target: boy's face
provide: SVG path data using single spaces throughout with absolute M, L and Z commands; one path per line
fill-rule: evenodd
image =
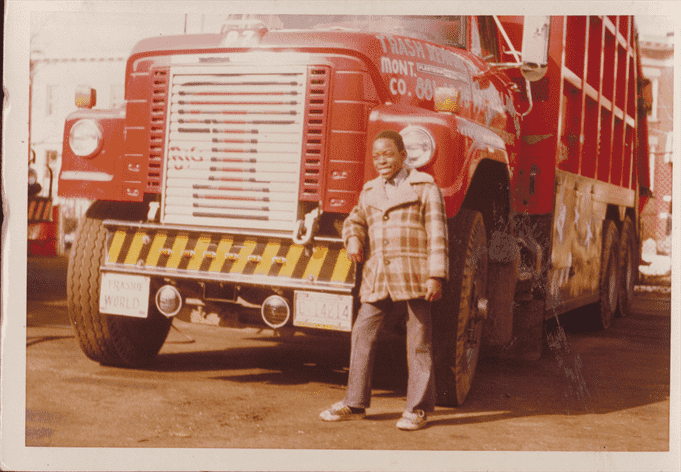
M 401 153 L 392 139 L 385 138 L 381 138 L 374 141 L 372 154 L 374 167 L 380 176 L 387 180 L 396 175 L 402 168 L 407 155 L 404 149 Z

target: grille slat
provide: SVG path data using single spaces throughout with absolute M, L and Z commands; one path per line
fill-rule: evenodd
M 281 202 L 287 204 L 296 201 L 297 194 L 280 189 L 272 189 L 272 185 L 267 187 L 252 183 L 245 182 L 241 183 L 237 182 L 233 182 L 229 185 L 206 185 L 199 188 L 192 186 L 179 187 L 168 193 L 167 197 L 169 204 L 186 204 L 186 202 L 178 201 L 178 199 L 186 199 L 195 195 L 202 195 L 215 196 L 225 200 L 269 201 L 276 202 Z M 222 190 L 229 190 L 230 194 L 225 194 Z
M 171 192 L 174 186 L 178 186 L 182 183 L 173 178 L 182 179 L 188 184 L 195 185 L 200 185 L 205 182 L 217 181 L 231 179 L 252 180 L 258 182 L 262 182 L 263 185 L 269 185 L 278 182 L 290 183 L 297 180 L 297 169 L 293 169 L 289 166 L 280 172 L 274 172 L 270 169 L 267 171 L 256 172 L 249 169 L 241 170 L 234 168 L 213 168 L 201 169 L 169 168 L 167 183 L 167 192 Z
M 237 116 L 257 116 L 261 120 L 265 117 L 275 120 L 279 119 L 283 116 L 290 117 L 295 117 L 297 114 L 296 110 L 302 103 L 298 102 L 282 103 L 265 103 L 261 104 L 253 102 L 233 103 L 218 103 L 217 101 L 211 102 L 194 103 L 187 101 L 174 101 L 170 109 L 171 113 L 177 113 L 182 117 L 186 116 L 190 118 L 194 115 L 206 115 L 208 119 L 219 119 L 220 115 Z
M 282 139 L 265 141 L 258 139 L 236 139 L 223 136 L 218 133 L 187 131 L 179 131 L 176 133 L 170 133 L 170 138 L 173 143 L 173 149 L 170 150 L 171 159 L 175 158 L 174 151 L 196 152 L 223 153 L 227 151 L 232 151 L 238 153 L 246 152 L 261 155 L 296 154 L 300 155 L 300 147 L 299 140 L 292 142 L 293 140 L 286 141 Z M 225 156 L 216 154 L 216 158 Z
M 253 139 L 264 140 L 281 140 L 294 141 L 297 137 L 297 133 L 291 133 L 281 129 L 280 125 L 257 124 L 257 128 L 254 124 L 242 123 L 220 123 L 203 120 L 184 120 L 171 126 L 170 132 L 179 132 L 186 129 L 201 130 L 220 135 L 219 137 L 224 137 L 224 135 L 237 135 L 242 138 L 247 136 Z
M 221 65 L 204 67 L 175 67 L 170 70 L 169 81 L 166 168 L 164 175 L 163 221 L 167 223 L 206 225 L 281 231 L 289 233 L 294 230 L 297 217 L 305 107 L 305 92 L 308 80 L 307 66 L 268 66 Z

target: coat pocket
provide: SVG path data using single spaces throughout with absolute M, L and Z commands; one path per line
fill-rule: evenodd
M 370 294 L 375 290 L 376 279 L 377 275 L 377 264 L 375 258 L 371 258 L 365 262 L 362 273 L 362 280 L 360 290 L 360 298 L 361 298 Z
M 390 259 L 390 269 L 387 275 L 392 294 L 400 299 L 418 298 L 426 293 L 425 283 L 429 275 L 428 269 L 427 256 L 412 255 L 408 256 L 395 257 Z
M 413 255 L 408 258 L 408 264 L 409 270 L 408 279 L 414 291 L 420 293 L 425 293 L 425 283 L 429 276 L 428 257 L 420 255 Z

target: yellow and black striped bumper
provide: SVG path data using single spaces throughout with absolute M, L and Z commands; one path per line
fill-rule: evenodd
M 346 251 L 341 241 L 315 242 L 310 250 L 295 244 L 291 240 L 217 234 L 186 231 L 117 226 L 109 228 L 109 233 L 106 260 L 103 270 L 109 271 L 221 281 L 252 285 L 313 289 L 327 289 L 349 293 L 355 285 L 355 266 L 347 257 Z

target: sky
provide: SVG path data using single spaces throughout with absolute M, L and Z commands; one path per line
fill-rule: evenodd
M 150 36 L 182 34 L 184 30 L 184 14 L 172 13 L 160 15 L 143 14 L 134 16 L 128 14 L 116 13 L 41 12 L 34 12 L 31 17 L 31 51 L 39 57 L 53 58 L 68 57 L 126 57 L 137 41 Z
M 675 25 L 673 20 L 674 16 L 646 15 L 640 15 L 635 18 L 636 23 L 638 24 L 640 34 L 643 35 L 664 36 L 668 33 L 673 32 Z M 676 17 L 681 19 L 681 15 Z

